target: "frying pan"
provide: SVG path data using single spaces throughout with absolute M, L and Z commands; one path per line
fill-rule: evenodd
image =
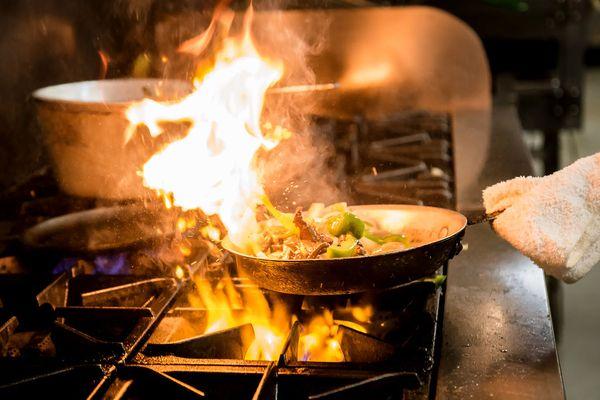
M 461 240 L 468 222 L 465 216 L 457 212 L 441 208 L 410 205 L 363 205 L 350 207 L 351 211 L 362 219 L 375 222 L 382 230 L 390 232 L 403 232 L 415 246 L 404 250 L 380 254 L 345 258 L 321 259 L 283 260 L 260 258 L 241 253 L 232 242 L 225 238 L 222 246 L 234 255 L 239 271 L 250 278 L 260 287 L 279 292 L 304 295 L 331 295 L 355 293 L 391 287 L 398 284 L 430 275 L 440 268 L 447 261 L 459 253 L 462 249 Z M 474 222 L 478 223 L 491 218 L 488 217 Z
M 146 209 L 136 204 L 122 206 L 104 207 L 68 214 L 47 220 L 32 227 L 25 231 L 21 240 L 26 249 L 47 253 L 76 255 L 83 254 L 92 254 L 110 250 L 122 250 L 146 245 L 160 241 L 173 235 L 175 224 L 165 213 Z

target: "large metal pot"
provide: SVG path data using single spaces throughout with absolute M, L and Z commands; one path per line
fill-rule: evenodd
M 144 163 L 156 149 L 139 135 L 129 142 L 125 144 L 125 132 L 128 125 L 124 112 L 134 102 L 150 96 L 164 101 L 181 97 L 190 91 L 190 85 L 184 81 L 148 79 L 121 79 L 110 80 L 77 82 L 43 88 L 32 93 L 36 102 L 38 119 L 41 126 L 45 144 L 49 153 L 61 189 L 67 194 L 86 197 L 117 199 L 137 198 L 143 195 L 145 190 L 138 172 Z

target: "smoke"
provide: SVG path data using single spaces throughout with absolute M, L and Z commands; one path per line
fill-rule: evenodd
M 315 135 L 309 125 L 302 131 L 296 131 L 292 137 L 280 143 L 278 147 L 265 155 L 262 178 L 265 189 L 275 202 L 292 211 L 297 205 L 306 207 L 311 203 L 316 202 L 333 203 L 346 198 L 340 189 L 339 177 L 334 173 L 333 164 L 335 152 L 332 143 L 325 138 Z
M 308 92 L 293 94 L 269 94 L 265 100 L 264 120 L 284 127 L 292 132 L 292 136 L 266 155 L 262 166 L 263 180 L 267 193 L 272 197 L 274 202 L 290 209 L 300 206 L 307 206 L 313 202 L 335 202 L 347 198 L 340 189 L 340 177 L 335 174 L 335 150 L 331 139 L 322 135 L 313 122 L 314 113 L 319 103 L 321 92 Z M 325 18 L 319 26 L 313 26 L 310 30 L 303 26 L 301 13 L 290 11 L 270 11 L 255 14 L 253 31 L 257 46 L 262 55 L 271 58 L 281 60 L 285 68 L 284 76 L 278 85 L 308 85 L 316 83 L 327 83 L 318 81 L 311 66 L 311 59 L 323 51 L 328 22 Z

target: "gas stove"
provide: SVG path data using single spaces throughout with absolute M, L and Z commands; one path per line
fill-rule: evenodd
M 122 399 L 167 397 L 172 398 L 324 399 L 363 398 L 429 399 L 434 397 L 443 304 L 444 265 L 435 276 L 375 292 L 340 296 L 297 296 L 265 291 L 237 274 L 231 258 L 198 251 L 181 263 L 162 258 L 160 249 L 152 248 L 44 260 L 23 253 L 15 244 L 5 244 L 0 277 L 0 331 L 1 359 L 0 394 L 2 398 L 23 398 L 42 395 L 66 398 Z M 341 119 L 320 117 L 313 119 L 321 132 L 336 143 L 336 163 L 354 203 L 402 203 L 431 205 L 454 208 L 455 200 L 451 123 L 449 115 L 411 111 L 376 120 L 359 117 Z M 12 190 L 12 204 L 22 204 L 10 222 L 16 231 L 28 223 L 66 212 L 88 208 L 99 203 L 64 197 L 38 176 L 27 185 Z M 269 323 L 280 323 L 277 338 L 263 328 L 265 312 Z M 276 341 L 270 352 L 253 348 L 260 342 Z
M 58 382 L 70 382 L 59 392 L 65 398 L 85 398 L 95 393 L 102 398 L 151 398 L 159 393 L 164 396 L 177 394 L 177 398 L 199 398 L 203 392 L 208 398 L 357 398 L 369 393 L 389 393 L 398 398 L 426 398 L 434 366 L 437 321 L 441 296 L 440 280 L 431 279 L 414 282 L 375 293 L 327 298 L 293 296 L 263 291 L 243 279 L 232 279 L 235 290 L 260 292 L 268 302 L 283 302 L 297 318 L 286 335 L 282 349 L 272 360 L 248 360 L 248 339 L 261 334 L 260 328 L 248 323 L 205 334 L 209 310 L 191 301 L 201 279 L 208 285 L 217 286 L 216 278 L 157 278 L 132 275 L 91 275 L 74 265 L 71 271 L 62 273 L 35 297 L 33 320 L 11 316 L 2 327 L 3 356 L 1 363 L 8 373 L 2 375 L 3 398 L 19 398 L 56 390 Z M 326 320 L 328 316 L 337 329 L 334 352 L 342 357 L 326 361 L 319 360 L 320 354 L 307 351 L 307 339 L 315 317 Z M 365 318 L 361 313 L 367 308 L 377 310 Z M 194 266 L 206 271 L 207 265 L 199 260 Z M 234 314 L 244 309 L 231 309 Z

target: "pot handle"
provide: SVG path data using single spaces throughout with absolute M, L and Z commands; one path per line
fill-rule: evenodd
M 486 222 L 492 223 L 504 210 L 501 210 L 488 214 L 484 212 L 475 214 L 467 215 L 467 225 L 474 225 Z

